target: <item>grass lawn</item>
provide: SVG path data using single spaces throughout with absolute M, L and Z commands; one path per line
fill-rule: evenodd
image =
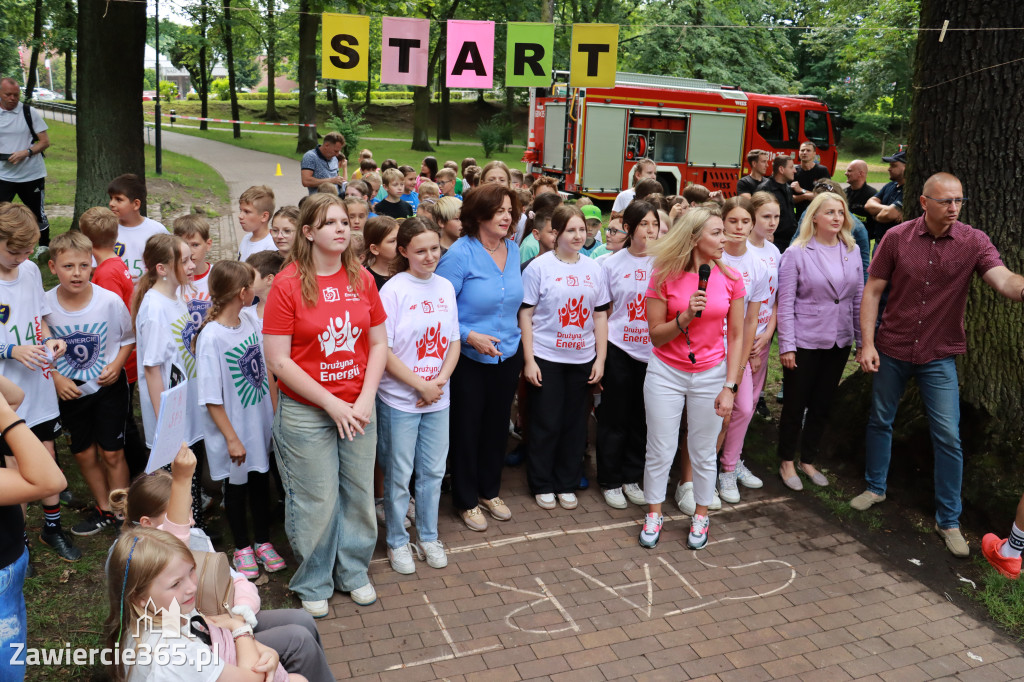
M 186 156 L 167 151 L 163 153 L 164 173 L 160 176 L 151 173 L 155 163 L 153 156 L 155 150 L 150 146 L 145 147 L 148 181 L 158 178 L 170 184 L 167 191 L 181 191 L 194 198 L 208 201 L 211 194 L 221 203 L 228 203 L 228 188 L 222 177 L 211 167 Z M 77 149 L 74 125 L 47 120 L 51 146 L 46 153 L 47 178 L 46 185 L 46 200 L 48 205 L 74 205 L 77 161 Z M 149 201 L 161 201 L 165 192 L 154 188 Z

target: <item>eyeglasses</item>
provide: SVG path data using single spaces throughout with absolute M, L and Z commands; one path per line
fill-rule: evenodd
M 966 197 L 953 198 L 940 200 L 924 195 L 926 199 L 936 202 L 946 208 L 948 208 L 954 204 L 960 207 L 966 206 L 967 201 Z
M 606 228 L 606 236 L 616 236 L 622 234 L 626 234 L 626 231 L 616 228 Z

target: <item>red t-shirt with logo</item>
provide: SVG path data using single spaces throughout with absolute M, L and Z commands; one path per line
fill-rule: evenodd
M 112 257 L 105 260 L 94 268 L 92 278 L 92 283 L 116 294 L 123 300 L 129 311 L 131 311 L 134 282 L 126 265 L 120 258 Z M 137 380 L 137 371 L 136 354 L 133 350 L 126 362 L 124 368 L 127 375 L 129 384 L 134 384 Z
M 351 403 L 357 399 L 361 391 L 368 357 L 370 328 L 384 323 L 386 317 L 372 274 L 360 268 L 361 287 L 357 292 L 350 287 L 347 272 L 343 267 L 333 275 L 317 277 L 318 299 L 316 306 L 310 308 L 302 298 L 301 285 L 296 263 L 291 263 L 275 279 L 268 297 L 264 315 L 264 335 L 291 336 L 291 358 L 306 373 L 341 400 Z M 280 389 L 291 398 L 308 405 L 312 404 L 279 380 Z

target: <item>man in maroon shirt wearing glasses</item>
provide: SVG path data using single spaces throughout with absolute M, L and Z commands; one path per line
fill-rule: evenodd
M 916 377 L 928 415 L 935 460 L 936 529 L 952 554 L 966 558 L 970 550 L 959 529 L 963 459 L 959 433 L 959 394 L 955 357 L 967 351 L 963 319 L 970 280 L 974 272 L 1002 296 L 1020 302 L 1024 293 L 1024 277 L 1006 268 L 987 234 L 957 220 L 965 199 L 960 181 L 949 173 L 938 173 L 926 180 L 920 202 L 924 215 L 889 229 L 876 249 L 861 304 L 862 347 L 858 357 L 862 370 L 875 374 L 865 447 L 867 490 L 850 501 L 851 507 L 861 511 L 885 500 L 886 480 L 891 456 L 892 426 L 908 378 Z M 890 283 L 892 287 L 877 332 L 876 319 L 883 290 Z

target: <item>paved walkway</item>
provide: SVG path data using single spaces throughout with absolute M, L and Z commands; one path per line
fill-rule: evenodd
M 380 598 L 365 609 L 339 593 L 331 601 L 331 614 L 318 623 L 335 677 L 365 680 L 657 680 L 882 680 L 898 682 L 939 679 L 1024 680 L 1024 654 L 1012 642 L 911 577 L 795 499 L 773 478 L 759 491 L 743 490 L 743 502 L 713 514 L 709 546 L 698 553 L 685 549 L 688 520 L 677 512 L 669 516 L 658 548 L 647 551 L 636 544 L 642 509 L 609 509 L 596 489 L 581 493 L 576 511 L 543 511 L 534 504 L 521 468 L 506 470 L 502 493 L 514 516 L 509 523 L 492 522 L 486 533 L 471 533 L 451 512 L 450 496 L 442 496 L 439 534 L 449 550 L 450 566 L 439 571 L 417 561 L 417 575 L 399 576 L 388 566 L 382 535 L 369 572 Z M 300 198 L 298 162 L 185 135 L 166 134 L 166 148 L 200 159 L 217 169 L 228 182 L 232 201 L 250 184 L 268 183 L 282 202 Z M 237 220 L 222 221 L 221 241 L 236 238 Z M 285 176 L 272 175 L 279 161 Z

